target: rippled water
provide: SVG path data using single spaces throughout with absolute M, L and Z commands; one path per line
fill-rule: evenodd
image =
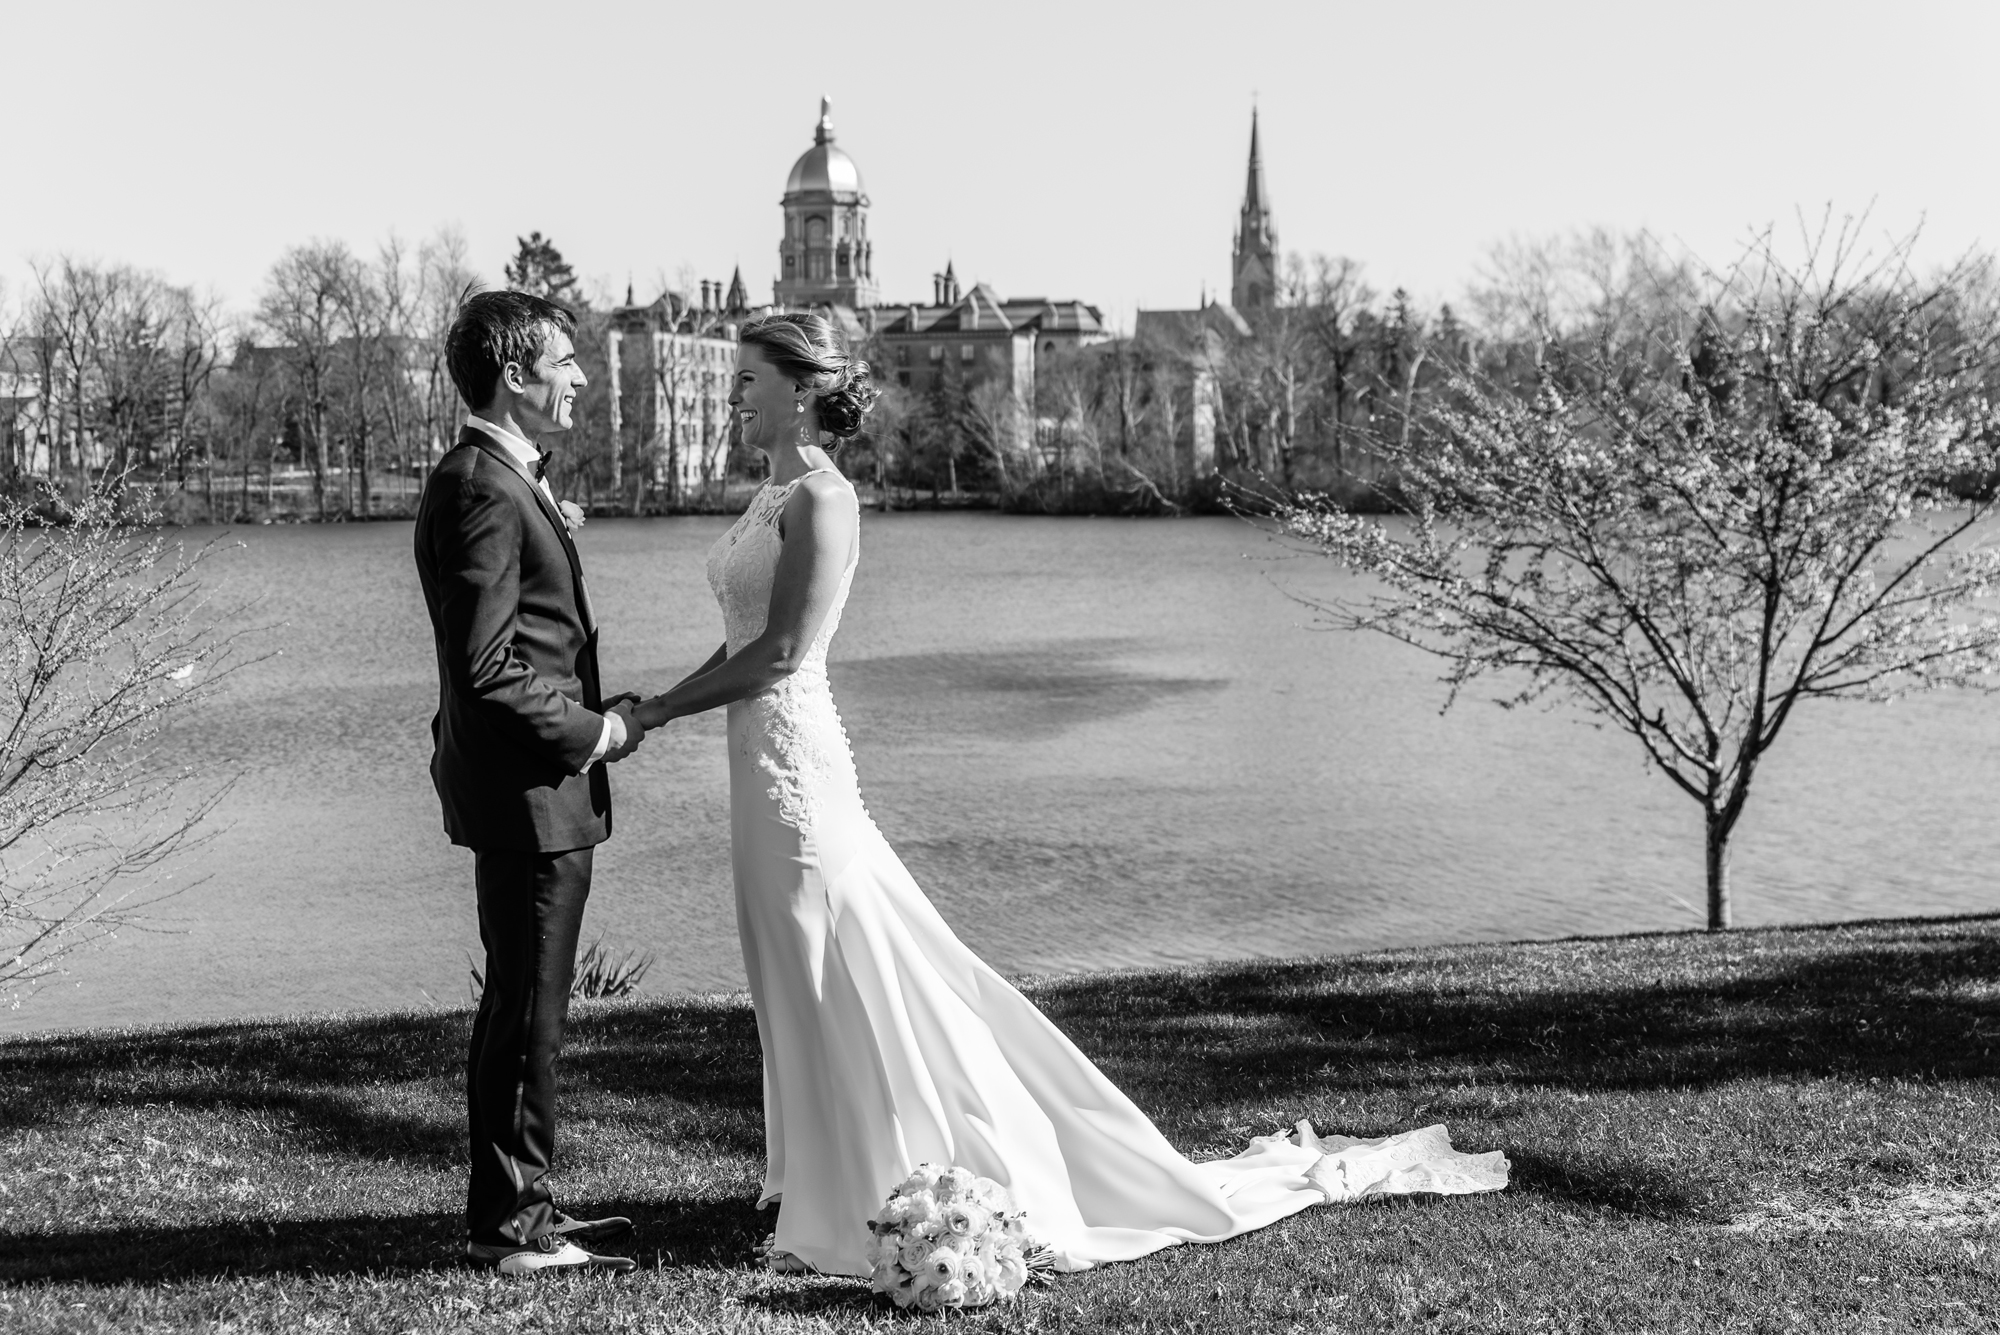
M 961 935 L 1003 970 L 1037 971 L 1693 925 L 1701 886 L 1695 806 L 1641 767 L 1634 744 L 1552 713 L 1501 710 L 1471 698 L 1445 716 L 1432 664 L 1391 642 L 1311 629 L 1296 595 L 1335 590 L 1343 578 L 1317 559 L 1291 558 L 1237 521 L 1040 520 L 999 515 L 874 515 L 831 669 L 872 813 Z M 468 952 L 477 948 L 468 854 L 445 843 L 426 770 L 436 671 L 404 524 L 253 529 L 226 566 L 238 591 L 260 591 L 284 654 L 245 676 L 185 731 L 177 749 L 195 763 L 242 773 L 222 813 L 228 829 L 181 872 L 206 879 L 171 902 L 152 932 L 127 932 L 0 1021 L 4 1030 L 464 1002 Z M 1802 711 L 1767 767 L 1737 843 L 1738 914 L 1744 923 L 1995 909 L 2000 829 L 1991 811 L 2000 700 L 1956 694 L 1883 707 L 1836 705 Z M 614 771 L 617 835 L 601 850 L 585 935 L 656 954 L 648 989 L 740 987 L 727 855 L 726 771 L 720 715 L 678 725 Z M 656 690 L 705 657 L 721 638 L 701 559 L 726 520 L 593 520 L 581 545 L 604 624 L 607 686 Z

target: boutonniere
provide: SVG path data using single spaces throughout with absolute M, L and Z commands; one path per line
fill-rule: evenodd
M 584 524 L 586 517 L 581 505 L 569 500 L 560 500 L 558 504 L 558 511 L 568 533 L 573 537 Z

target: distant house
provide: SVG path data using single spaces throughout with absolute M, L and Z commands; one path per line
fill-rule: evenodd
M 751 315 L 739 268 L 726 290 L 720 282 L 702 281 L 698 303 L 670 292 L 645 305 L 634 304 L 629 289 L 626 303 L 612 311 L 606 337 L 612 431 L 615 442 L 613 492 L 621 491 L 624 444 L 630 437 L 650 483 L 674 500 L 725 478 L 735 423 L 727 401 L 734 373 L 738 329 Z
M 42 392 L 41 359 L 33 342 L 27 339 L 0 340 L 0 466 L 10 471 L 45 474 L 49 471 L 49 432 L 46 420 L 47 401 Z
M 1232 302 L 1206 301 L 1194 309 L 1139 311 L 1135 321 L 1133 348 L 1143 359 L 1163 359 L 1184 368 L 1190 396 L 1192 434 L 1190 463 L 1198 477 L 1215 471 L 1217 369 L 1233 344 L 1250 341 L 1256 336 L 1244 313 L 1268 309 L 1276 303 L 1277 241 L 1261 159 L 1257 114 L 1253 110 L 1245 193 L 1231 255 Z
M 1232 305 L 1213 301 L 1196 309 L 1182 310 L 1138 311 L 1132 345 L 1142 360 L 1159 360 L 1184 369 L 1188 384 L 1191 432 L 1189 463 L 1195 477 L 1211 475 L 1215 470 L 1217 370 L 1233 345 L 1255 337 L 1249 324 Z
M 998 380 L 1009 386 L 1022 411 L 1016 415 L 1022 449 L 1032 441 L 1032 411 L 1039 356 L 1106 342 L 1111 337 L 1097 308 L 1075 300 L 1053 301 L 1040 297 L 1006 300 L 983 282 L 962 293 L 950 263 L 934 280 L 933 303 L 881 306 L 871 311 L 874 339 L 889 364 L 876 368 L 878 377 L 922 394 L 946 382 L 971 383 Z

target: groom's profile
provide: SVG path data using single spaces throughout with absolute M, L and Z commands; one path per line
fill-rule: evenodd
M 572 318 L 560 305 L 532 295 L 498 290 L 465 297 L 446 338 L 448 372 L 472 415 L 424 485 L 415 527 L 415 558 L 434 633 L 440 684 L 431 769 L 450 841 L 474 850 L 479 930 L 485 951 L 484 988 L 471 1036 L 467 1086 L 471 1160 L 467 1212 L 469 1258 L 509 1274 L 588 1266 L 629 1271 L 630 1259 L 594 1255 L 584 1247 L 630 1230 L 627 1219 L 577 1220 L 557 1209 L 547 1181 L 555 1135 L 555 1079 L 595 847 L 612 833 L 607 766 L 636 749 L 644 734 L 625 697 L 604 701 L 597 663 L 597 631 L 578 555 L 545 476 L 545 440 L 570 428 L 576 393 L 587 383 L 574 357 Z

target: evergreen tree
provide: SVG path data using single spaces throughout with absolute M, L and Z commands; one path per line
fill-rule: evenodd
M 573 308 L 582 305 L 573 269 L 550 240 L 543 237 L 539 231 L 532 231 L 527 238 L 517 238 L 517 255 L 505 265 L 505 276 L 511 289 L 545 297 Z

